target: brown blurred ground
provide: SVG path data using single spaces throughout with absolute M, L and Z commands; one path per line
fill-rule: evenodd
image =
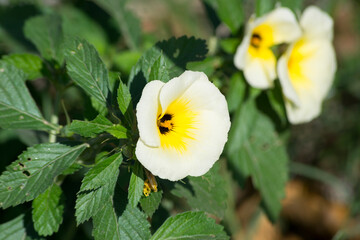
M 266 215 L 260 212 L 258 205 L 260 198 L 258 194 L 255 194 L 242 203 L 237 210 L 238 216 L 242 225 L 242 229 L 234 237 L 234 239 L 271 240 L 312 240 L 331 239 L 342 228 L 351 223 L 352 220 L 349 219 L 349 210 L 347 205 L 336 200 L 332 200 L 326 199 L 325 194 L 311 182 L 298 179 L 289 181 L 286 187 L 286 198 L 282 201 L 283 208 L 281 213 L 280 220 L 277 224 L 273 224 L 267 219 Z M 253 215 L 257 215 L 254 220 L 250 220 Z M 352 239 L 360 239 L 360 237 Z

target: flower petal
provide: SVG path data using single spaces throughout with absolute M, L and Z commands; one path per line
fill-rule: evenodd
M 200 72 L 190 71 L 186 71 L 178 77 L 172 79 L 172 80 L 165 84 L 163 88 L 160 93 L 159 98 L 162 110 L 162 113 L 164 113 L 170 104 L 176 99 L 177 99 L 184 94 L 187 89 L 196 81 L 200 80 L 204 80 L 208 81 L 207 77 L 204 73 Z
M 289 121 L 293 124 L 298 124 L 308 122 L 315 118 L 319 116 L 321 112 L 321 104 L 322 102 L 315 93 L 308 91 L 299 91 L 298 96 L 301 105 L 299 107 L 294 105 L 291 101 L 285 101 L 285 105 Z
M 266 24 L 272 28 L 273 40 L 273 44 L 286 43 L 292 42 L 301 36 L 301 30 L 294 15 L 290 9 L 281 7 L 275 9 L 263 17 L 259 19 L 256 24 L 258 25 L 262 24 Z
M 238 47 L 235 54 L 234 59 L 234 64 L 238 69 L 242 70 L 245 68 L 246 60 L 248 53 L 248 49 L 250 45 L 250 42 L 251 34 L 247 34 L 249 35 L 246 35 L 241 43 Z
M 307 8 L 306 8 L 301 18 L 300 23 L 300 24 L 304 31 L 304 34 L 308 39 L 317 38 L 317 39 L 321 38 L 325 39 L 329 41 L 332 41 L 333 35 L 333 21 L 331 17 L 326 13 L 317 7 L 315 6 L 311 6 Z
M 159 94 L 161 89 L 164 85 L 164 83 L 160 81 L 156 80 L 150 82 L 145 86 L 143 90 L 142 95 L 138 103 L 136 108 L 137 112 L 136 114 L 138 123 L 138 127 L 141 141 L 145 144 L 152 147 L 160 147 L 160 139 L 158 133 L 157 122 L 159 107 L 160 107 L 159 100 Z
M 289 48 L 288 52 L 280 58 L 278 68 L 279 78 L 282 85 L 284 94 L 287 98 L 286 103 L 287 114 L 290 122 L 294 124 L 299 123 L 307 122 L 315 118 L 320 114 L 322 101 L 328 92 L 333 80 L 334 74 L 336 70 L 336 61 L 334 49 L 331 43 L 325 40 L 316 40 L 310 41 L 306 39 L 302 39 Z M 297 55 L 302 56 L 290 64 L 295 66 L 289 66 L 289 61 L 293 61 L 292 56 Z M 292 71 L 299 71 L 299 73 L 292 73 Z
M 220 155 L 227 140 L 227 134 L 230 127 L 230 121 L 224 122 L 223 116 L 222 116 L 210 111 L 202 111 L 199 115 L 199 119 L 201 123 L 201 128 L 197 128 L 196 139 L 188 139 L 187 145 L 188 143 L 189 148 L 185 153 L 179 154 L 179 152 L 174 149 L 153 148 L 146 145 L 141 141 L 139 140 L 136 147 L 136 155 L 140 162 L 153 174 L 161 178 L 173 181 L 179 180 L 189 175 L 194 176 L 200 176 L 206 173 L 219 158 Z
M 293 44 L 288 47 L 287 53 L 286 51 L 280 58 L 277 65 L 278 74 L 280 83 L 282 87 L 283 94 L 291 101 L 293 105 L 299 106 L 300 104 L 300 100 L 292 84 L 289 74 L 288 63 L 290 56 L 292 50 L 294 46 L 294 44 Z
M 270 53 L 268 53 L 270 57 L 269 56 L 266 60 L 261 58 L 255 58 L 253 57 L 249 54 L 247 58 L 246 65 L 244 69 L 244 74 L 246 79 L 251 86 L 257 88 L 261 89 L 265 89 L 269 88 L 273 86 L 273 81 L 276 77 L 276 72 L 275 68 L 276 62 L 275 56 L 273 54 L 270 49 L 265 49 Z

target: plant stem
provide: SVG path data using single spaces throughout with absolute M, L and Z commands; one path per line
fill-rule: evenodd
M 56 136 L 57 130 L 51 130 L 49 134 L 49 142 L 51 143 L 55 143 L 56 141 Z M 52 114 L 50 120 L 52 124 L 57 124 L 58 122 L 58 116 L 54 114 Z

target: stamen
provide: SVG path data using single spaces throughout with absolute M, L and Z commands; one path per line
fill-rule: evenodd
M 147 178 L 144 182 L 143 192 L 146 197 L 148 197 L 151 192 L 151 188 L 149 182 L 149 181 Z
M 157 124 L 161 134 L 166 134 L 172 130 L 174 125 L 172 121 L 171 121 L 173 116 L 170 114 L 165 114 L 158 122 Z
M 252 33 L 251 41 L 252 42 L 250 42 L 253 47 L 258 48 L 259 48 L 260 44 L 261 44 L 262 38 L 259 34 L 255 33 L 253 35 Z

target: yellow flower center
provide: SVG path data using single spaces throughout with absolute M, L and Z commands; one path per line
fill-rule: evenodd
M 291 55 L 288 61 L 288 68 L 289 76 L 293 84 L 295 89 L 302 88 L 307 88 L 311 87 L 311 82 L 308 78 L 304 73 L 304 69 L 303 65 L 304 61 L 305 60 L 315 53 L 314 49 L 309 49 L 304 46 L 307 43 L 303 40 L 299 40 L 294 46 L 292 50 Z
M 157 120 L 157 123 L 161 145 L 164 148 L 170 148 L 174 149 L 180 153 L 186 151 L 188 144 L 188 140 L 195 138 L 193 131 L 195 129 L 196 119 L 197 114 L 189 108 L 189 102 L 182 98 L 179 98 L 170 104 L 166 110 L 163 114 L 160 113 Z
M 253 30 L 250 41 L 250 45 L 248 50 L 251 56 L 252 56 L 256 58 L 261 58 L 267 60 L 272 59 L 274 56 L 270 48 L 274 43 L 273 40 L 273 33 L 272 29 L 269 25 L 265 24 L 263 24 L 258 26 Z

